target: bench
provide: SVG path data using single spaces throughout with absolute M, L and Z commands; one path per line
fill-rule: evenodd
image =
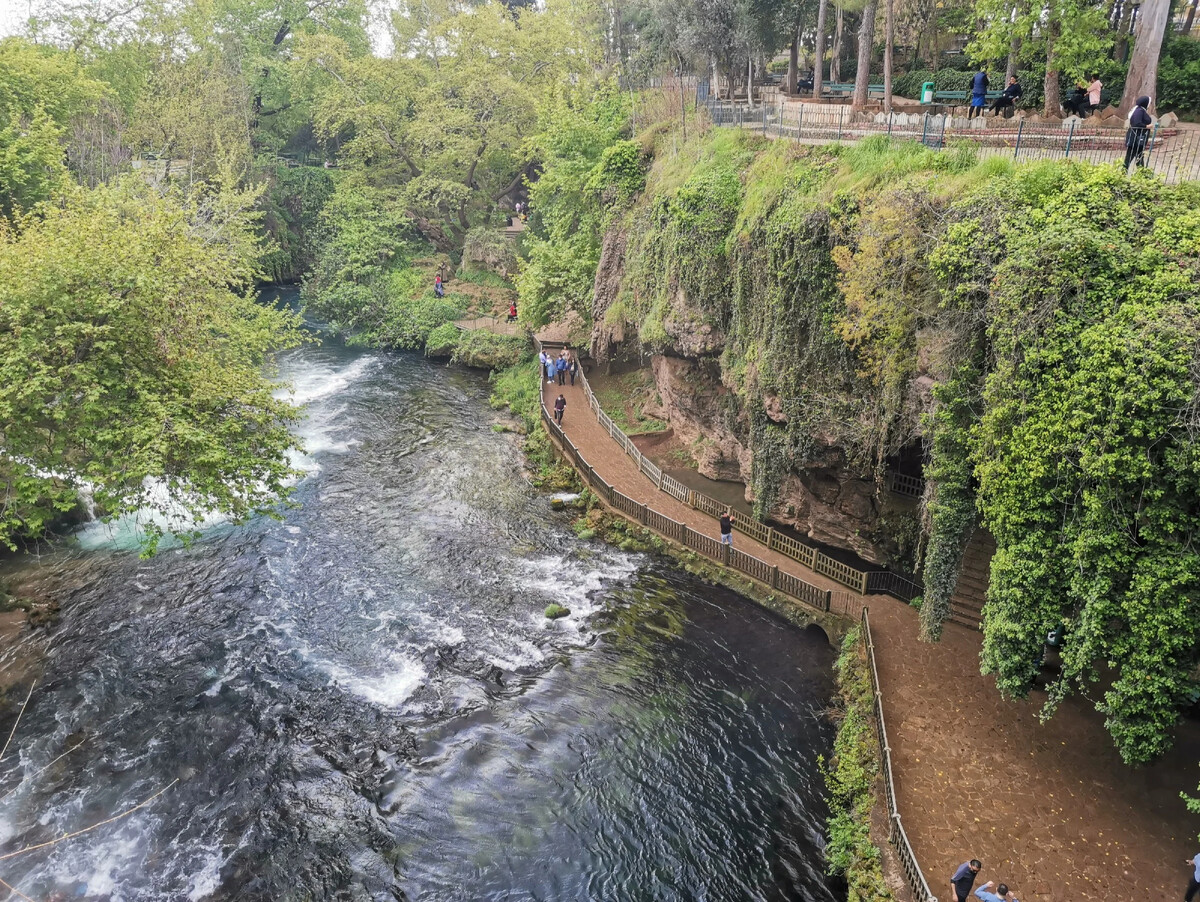
M 826 83 L 822 85 L 822 96 L 828 95 L 833 97 L 852 96 L 855 86 L 853 83 Z M 884 89 L 883 84 L 868 84 L 868 97 L 873 97 L 882 98 Z
M 933 104 L 953 104 L 960 105 L 969 103 L 972 92 L 968 89 L 945 91 L 933 91 Z M 998 90 L 985 93 L 985 105 L 990 105 L 1002 95 L 1003 91 Z

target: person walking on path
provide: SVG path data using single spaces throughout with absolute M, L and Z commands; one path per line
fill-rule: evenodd
M 733 518 L 731 509 L 727 508 L 724 514 L 720 517 L 719 522 L 720 526 L 721 544 L 733 546 L 732 534 Z
M 983 114 L 989 82 L 988 76 L 985 68 L 981 68 L 975 75 L 972 80 L 970 107 L 968 113 L 968 119 Z
M 555 363 L 555 370 L 557 377 L 558 386 L 563 386 L 565 383 L 565 378 L 568 364 L 565 356 L 560 356 Z
M 575 385 L 575 378 L 579 368 L 578 359 L 572 353 L 569 364 L 568 369 L 571 387 Z
M 561 428 L 565 410 L 567 403 L 564 395 L 560 393 L 554 403 L 554 418 Z
M 1192 859 L 1186 862 L 1193 869 L 1184 898 L 1186 902 L 1192 902 L 1200 893 L 1200 852 Z
M 1135 107 L 1131 113 L 1125 139 L 1126 151 L 1123 168 L 1127 172 L 1132 161 L 1140 167 L 1145 165 L 1144 154 L 1150 135 L 1150 130 L 1153 120 L 1147 109 L 1151 98 L 1144 95 L 1137 99 Z
M 985 885 L 975 890 L 975 896 L 982 902 L 1020 902 L 1011 892 L 1006 884 L 1000 883 L 996 888 L 995 894 L 989 890 L 995 885 L 992 881 L 988 881 Z
M 981 869 L 982 865 L 978 859 L 972 859 L 959 866 L 951 878 L 951 883 L 955 899 L 959 902 L 967 902 L 974 884 L 977 875 Z

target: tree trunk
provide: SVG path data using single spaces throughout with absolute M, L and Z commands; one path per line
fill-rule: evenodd
M 1046 47 L 1047 61 L 1044 82 L 1044 101 L 1043 116 L 1062 116 L 1060 81 L 1054 52 L 1055 44 L 1061 32 L 1061 24 L 1055 20 L 1046 31 Z
M 793 35 L 789 50 L 789 61 L 785 85 L 785 93 L 790 96 L 797 93 L 798 71 L 799 41 L 799 35 L 798 28 L 793 31 Z
M 1013 34 L 1010 41 L 1010 46 L 1002 88 L 1007 88 L 1010 81 L 1016 75 L 1017 67 L 1017 57 L 1020 47 L 1020 41 L 1016 31 L 1016 21 L 1020 13 L 1019 6 L 1014 5 L 1011 16 L 1011 21 L 1013 29 Z
M 859 29 L 856 79 L 850 108 L 854 112 L 864 109 L 868 99 L 868 90 L 870 79 L 870 64 L 873 48 L 875 19 L 879 0 L 869 0 L 863 11 L 863 18 Z
M 813 88 L 812 95 L 815 99 L 820 97 L 824 79 L 824 70 L 825 40 L 828 0 L 819 0 L 815 42 L 813 77 Z
M 835 83 L 841 83 L 841 74 L 840 61 L 843 50 L 844 34 L 844 10 L 839 6 L 836 13 L 836 22 L 830 69 L 830 82 Z
M 1120 109 L 1122 114 L 1128 113 L 1135 104 L 1138 97 L 1144 95 L 1151 96 L 1153 109 L 1161 47 L 1170 14 L 1170 0 L 1144 0 L 1141 6 L 1135 42 L 1127 73 Z
M 753 57 L 752 55 L 748 55 L 747 66 L 747 104 L 748 108 L 753 109 Z
M 1114 61 L 1125 62 L 1128 52 L 1129 35 L 1131 31 L 1134 12 L 1137 6 L 1132 2 L 1124 2 L 1117 30 L 1117 35 L 1114 45 L 1112 57 Z
M 683 79 L 684 67 L 684 62 L 681 54 L 677 53 L 677 68 L 680 99 L 681 121 L 682 138 L 686 142 L 687 138 L 686 103 L 684 93 L 684 83 Z
M 884 111 L 890 114 L 892 110 L 892 79 L 894 40 L 894 0 L 885 0 L 886 4 L 885 11 L 885 43 L 883 67 L 884 103 Z
M 1184 36 L 1189 35 L 1193 24 L 1197 6 L 1197 0 L 1192 0 L 1187 7 L 1187 12 L 1184 24 L 1181 32 Z

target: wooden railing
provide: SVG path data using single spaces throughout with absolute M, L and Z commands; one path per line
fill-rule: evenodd
M 846 593 L 834 593 L 809 584 L 756 557 L 734 549 L 622 493 L 603 479 L 566 435 L 543 402 L 541 406 L 542 418 L 551 435 L 588 484 L 609 506 L 655 532 L 711 559 L 741 572 L 779 592 L 821 612 L 834 611 L 842 615 L 856 616 L 861 605 Z
M 895 848 L 916 902 L 937 902 L 922 872 L 902 824 L 896 798 L 890 750 L 885 724 L 880 685 L 869 622 L 868 609 L 863 607 L 861 613 L 862 630 L 868 658 L 871 684 L 874 697 L 873 707 L 880 747 L 880 754 L 886 800 L 888 810 L 889 840 Z
M 918 585 L 886 570 L 865 571 L 838 561 L 746 515 L 739 515 L 734 518 L 733 526 L 735 530 L 796 561 L 811 570 L 835 580 L 862 595 L 874 592 L 891 595 L 907 602 L 921 593 Z M 633 442 L 602 408 L 581 368 L 577 374 L 589 406 L 596 416 L 599 423 L 645 475 L 662 491 L 706 515 L 719 519 L 729 506 L 695 490 L 690 489 L 668 475 L 639 451 Z M 554 349 L 562 345 L 547 342 L 544 347 Z M 541 351 L 544 345 L 535 338 L 537 349 Z

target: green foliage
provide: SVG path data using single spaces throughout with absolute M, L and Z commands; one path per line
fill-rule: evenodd
M 554 453 L 541 421 L 541 394 L 542 373 L 539 362 L 531 355 L 504 370 L 495 371 L 489 376 L 492 387 L 490 402 L 494 408 L 507 408 L 512 414 L 520 419 L 526 438 L 523 449 L 528 458 L 545 473 L 554 465 Z
M 557 603 L 550 603 L 545 609 L 544 614 L 547 619 L 553 620 L 568 617 L 571 613 L 570 609 Z
M 452 357 L 465 333 L 452 322 L 447 322 L 432 330 L 426 337 L 424 348 L 426 356 L 443 357 Z
M 896 95 L 919 100 L 922 85 L 927 82 L 934 82 L 936 91 L 968 91 L 977 68 L 972 67 L 968 70 L 948 68 L 935 70 L 921 69 L 896 75 L 893 82 Z M 1040 109 L 1043 103 L 1044 66 L 1038 67 L 1018 69 L 1017 76 L 1024 93 L 1018 105 L 1028 109 Z M 1002 90 L 1003 66 L 989 71 L 993 89 Z
M 135 181 L 112 188 L 77 190 L 0 230 L 0 421 L 2 425 L 0 542 L 12 547 L 17 536 L 41 534 L 57 512 L 74 505 L 74 492 L 87 483 L 99 508 L 113 516 L 141 509 L 162 514 L 170 531 L 187 533 L 195 523 L 218 511 L 240 519 L 270 507 L 283 496 L 292 473 L 286 454 L 297 445 L 288 430 L 297 412 L 273 396 L 274 386 L 264 374 L 272 350 L 298 342 L 297 322 L 290 315 L 255 303 L 250 292 L 256 272 L 257 245 L 248 211 L 256 197 L 227 191 L 161 196 Z M 148 541 L 152 551 L 161 530 L 151 522 Z
M 314 267 L 317 261 L 317 234 L 322 210 L 334 191 L 334 182 L 329 170 L 310 166 L 291 167 L 275 164 L 267 172 L 267 189 L 261 202 L 263 213 L 262 228 L 270 242 L 262 261 L 263 269 L 272 282 L 294 281 Z
M 831 874 L 844 874 L 848 884 L 848 899 L 864 902 L 882 902 L 893 899 L 882 874 L 879 849 L 870 838 L 871 812 L 875 802 L 874 784 L 879 774 L 878 742 L 873 725 L 873 698 L 861 629 L 856 625 L 845 637 L 836 666 L 842 719 L 835 739 L 832 759 L 824 772 L 830 812 L 827 824 L 828 838 L 825 850 L 826 863 Z
M 628 118 L 627 101 L 613 81 L 553 92 L 539 111 L 538 130 L 533 142 L 543 162 L 541 176 L 530 185 L 531 228 L 523 234 L 524 256 L 516 282 L 520 300 L 520 319 L 535 328 L 575 310 L 587 323 L 591 321 L 592 294 L 604 224 L 604 210 L 597 197 L 611 189 L 613 203 L 632 187 L 628 147 L 606 160 L 609 149 L 618 146 Z M 605 164 L 613 170 L 606 176 Z
M 20 38 L 0 39 L 0 215 L 10 216 L 19 210 L 27 210 L 66 184 L 67 171 L 63 161 L 66 131 L 71 118 L 98 104 L 105 86 L 84 74 L 75 56 L 32 44 Z
M 1155 101 L 1159 111 L 1173 111 L 1194 116 L 1200 114 L 1200 42 L 1191 37 L 1169 33 L 1163 48 L 1158 71 L 1158 96 Z
M 530 344 L 529 338 L 525 335 L 503 335 L 480 329 L 463 333 L 456 346 L 453 355 L 453 362 L 484 369 L 501 370 L 514 366 L 527 357 Z

